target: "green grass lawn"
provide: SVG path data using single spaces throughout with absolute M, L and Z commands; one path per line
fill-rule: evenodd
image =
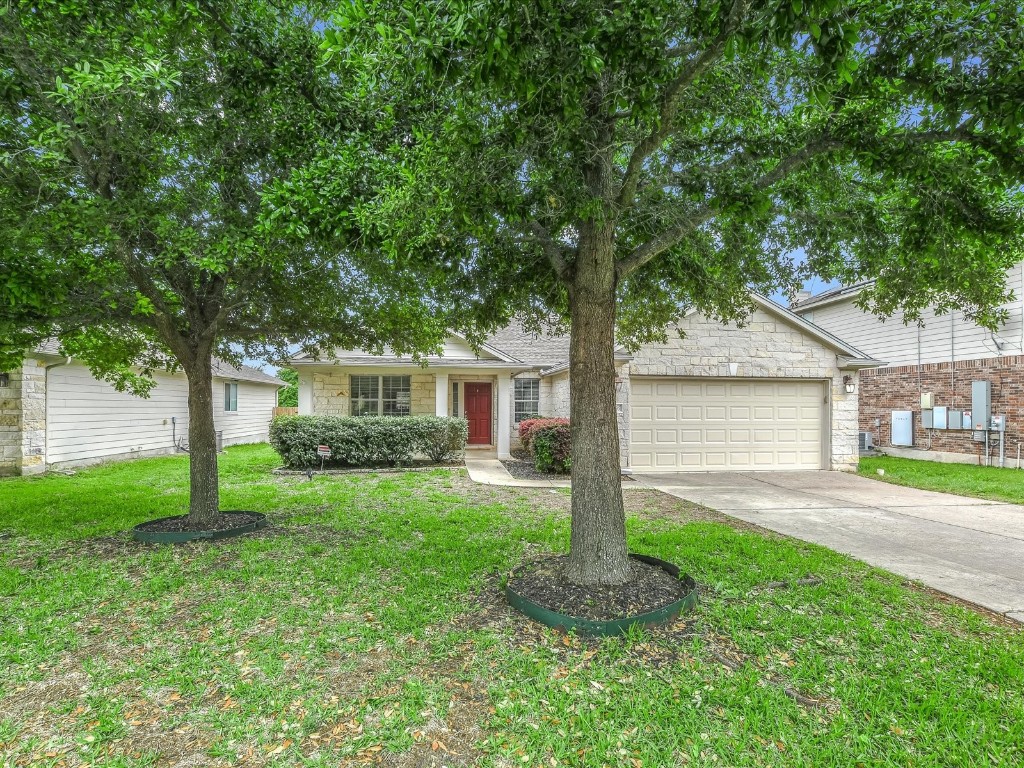
M 548 490 L 474 486 L 460 470 L 307 478 L 272 476 L 276 456 L 264 446 L 230 448 L 222 460 L 223 508 L 266 511 L 274 525 L 240 539 L 171 547 L 137 545 L 122 533 L 132 524 L 185 509 L 185 458 L 143 460 L 50 477 L 0 480 L 0 766 L 326 766 L 376 764 L 395 766 L 902 766 L 1021 765 L 1024 761 L 1024 633 L 906 584 L 902 579 L 816 546 L 773 536 L 653 491 L 628 490 L 630 547 L 679 563 L 703 585 L 698 612 L 670 627 L 602 641 L 557 635 L 509 611 L 500 597 L 500 576 L 523 559 L 568 546 L 567 495 Z M 776 590 L 767 583 L 818 575 L 821 584 Z
M 885 456 L 860 459 L 859 473 L 871 478 L 904 486 L 1022 504 L 1024 500 L 1024 471 L 1008 468 L 958 464 L 950 464 Z M 884 469 L 884 475 L 877 474 L 879 469 Z

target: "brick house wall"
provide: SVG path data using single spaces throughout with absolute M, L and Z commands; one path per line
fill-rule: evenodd
M 921 425 L 920 393 L 933 392 L 935 405 L 960 410 L 970 410 L 972 406 L 972 381 L 987 380 L 991 382 L 993 415 L 1005 414 L 1007 418 L 1006 455 L 1015 457 L 1018 444 L 1024 444 L 1024 355 L 918 365 L 896 366 L 862 371 L 860 375 L 860 430 L 871 433 L 876 444 L 883 447 L 891 446 L 891 412 L 895 410 L 909 410 L 914 412 L 914 448 L 976 456 L 983 456 L 985 442 L 974 442 L 971 430 L 924 430 Z

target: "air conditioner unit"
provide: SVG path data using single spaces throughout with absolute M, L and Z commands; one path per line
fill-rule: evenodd
M 873 447 L 873 436 L 871 432 L 858 432 L 859 442 L 859 450 L 864 451 L 871 450 Z

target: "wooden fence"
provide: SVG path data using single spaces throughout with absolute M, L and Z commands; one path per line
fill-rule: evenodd
M 299 408 L 295 407 L 273 407 L 272 414 L 275 418 L 277 416 L 288 415 L 298 415 Z

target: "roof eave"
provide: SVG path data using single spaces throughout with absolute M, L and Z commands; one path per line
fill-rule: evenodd
M 833 304 L 852 299 L 871 285 L 874 281 L 869 281 L 833 293 L 829 292 L 818 297 L 811 297 L 799 303 L 791 305 L 790 310 L 798 314 L 802 312 L 816 308 Z
M 794 312 L 769 299 L 753 291 L 751 295 L 759 306 L 768 311 L 795 325 L 798 329 L 811 336 L 846 357 L 853 359 L 871 359 L 868 355 L 821 328 L 806 320 Z

